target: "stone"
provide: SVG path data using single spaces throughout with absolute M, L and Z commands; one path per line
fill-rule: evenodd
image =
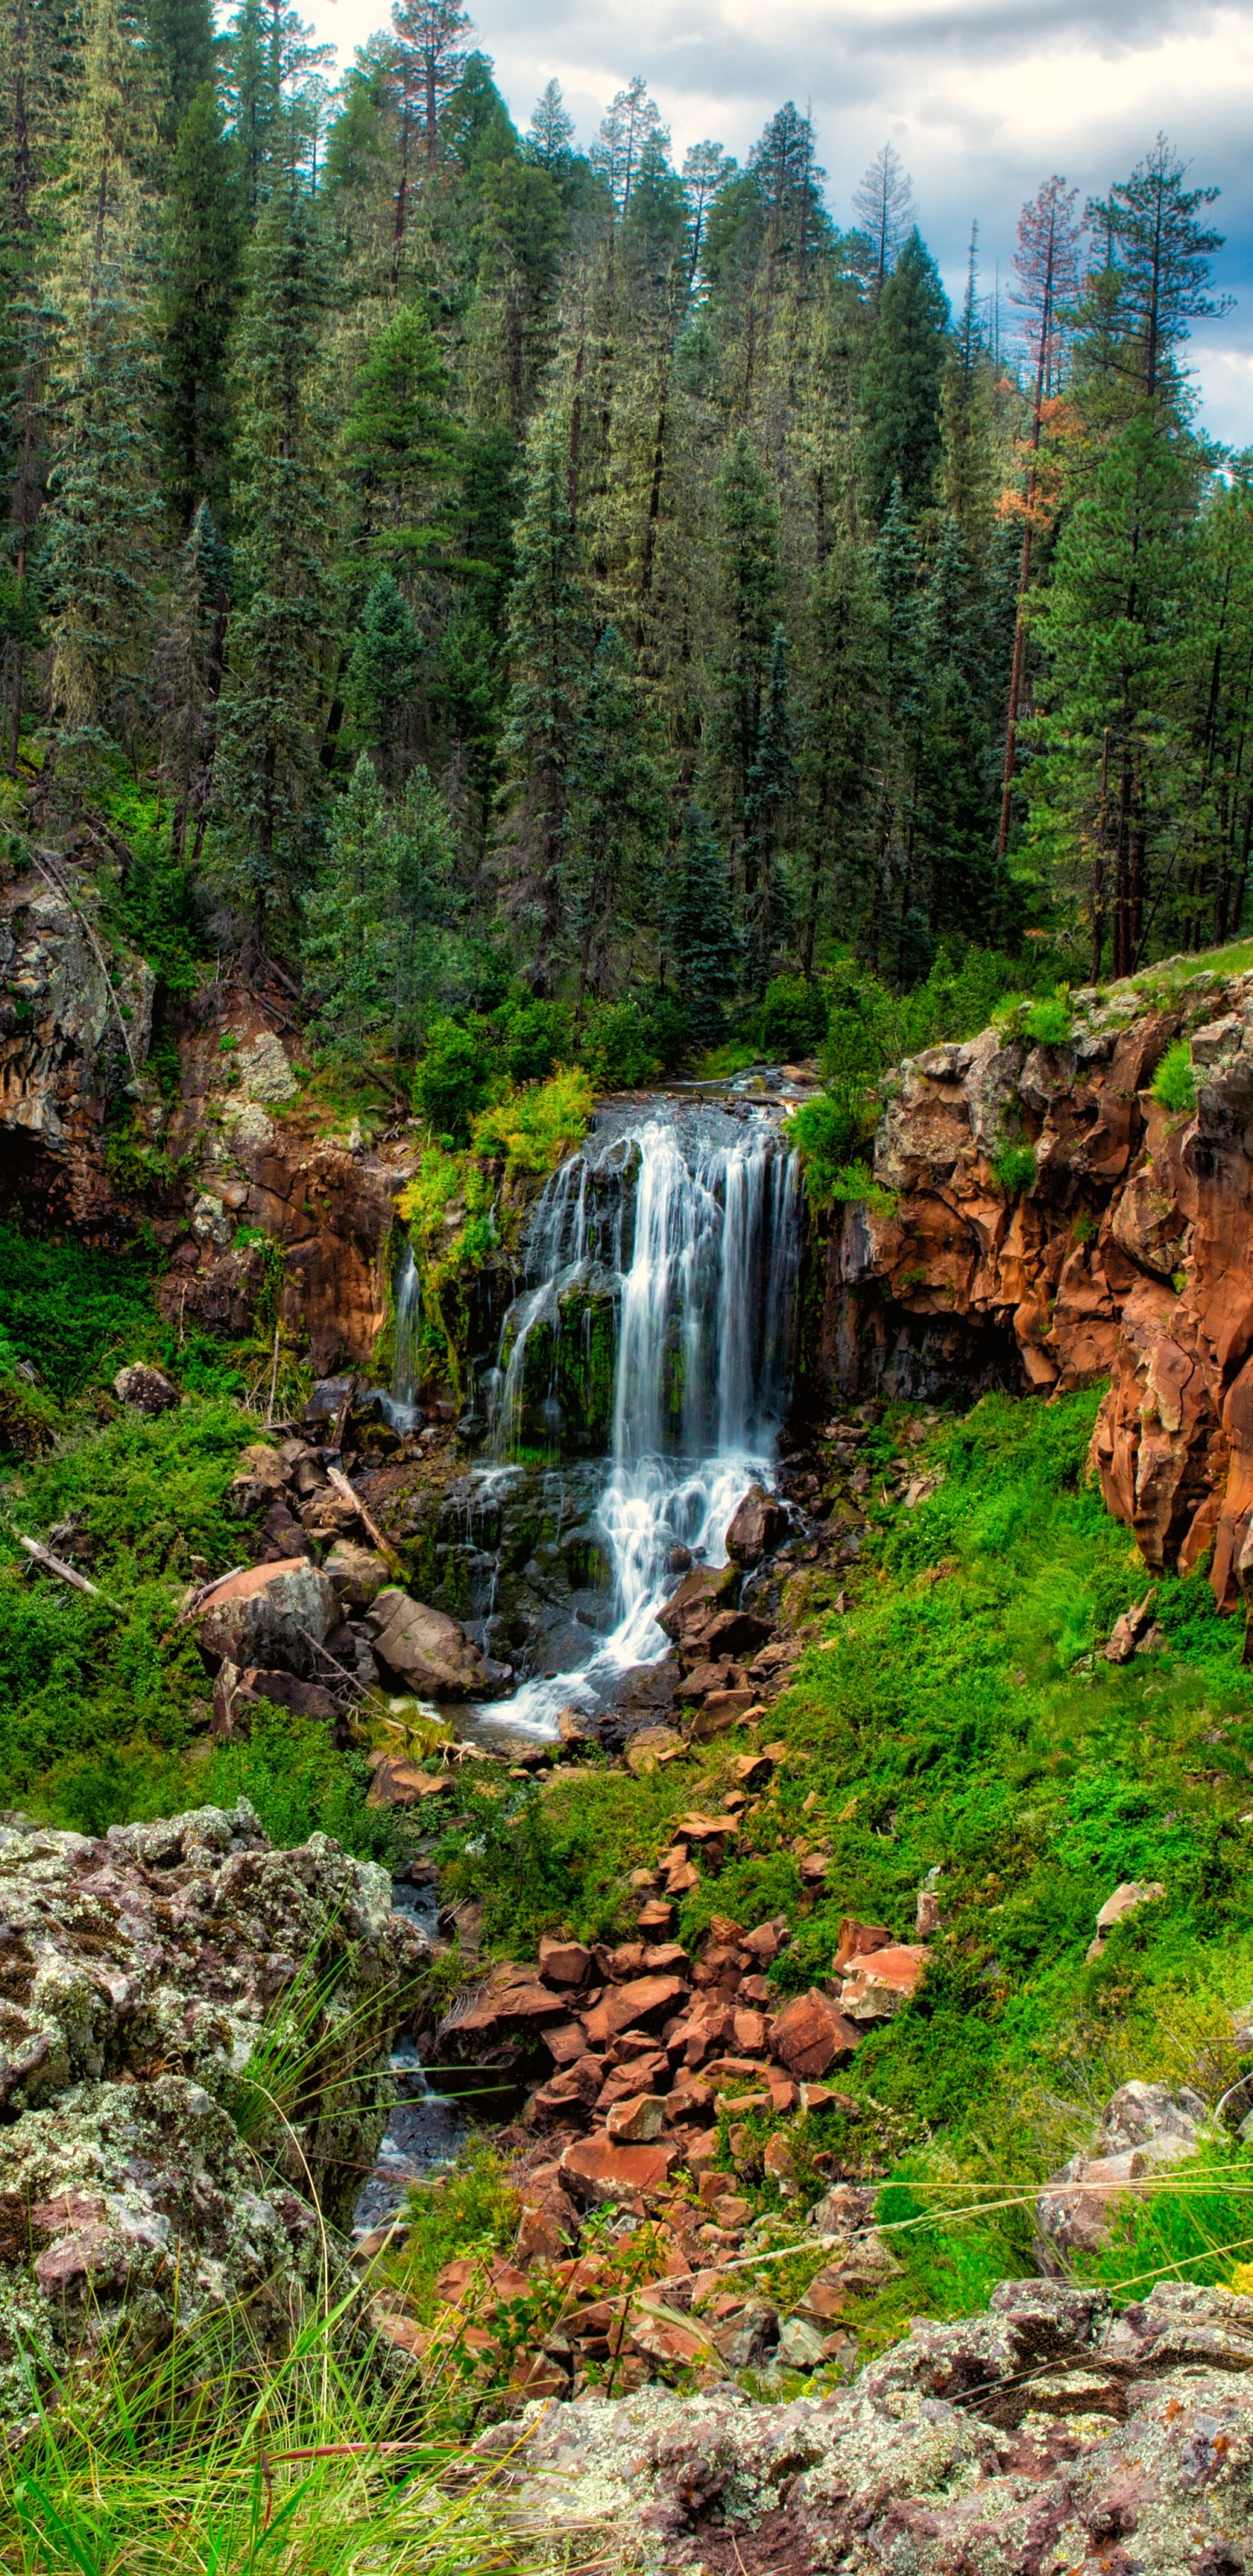
M 1105 1948 L 1105 1935 L 1118 1923 L 1147 1903 L 1162 1901 L 1168 1892 L 1162 1882 L 1143 1883 L 1127 1882 L 1119 1886 L 1098 1911 L 1096 1936 L 1085 1954 L 1089 1962 L 1100 1956 Z
M 889 2019 L 912 1997 L 921 1981 L 930 1953 L 922 1945 L 888 1945 L 867 1955 L 843 1981 L 840 1992 L 840 2010 L 851 2022 L 862 2023 Z
M 760 1484 L 752 1485 L 738 1507 L 725 1533 L 725 1545 L 729 1557 L 744 1567 L 754 1567 L 780 1544 L 788 1525 L 788 1516 L 784 1507 Z
M 341 1611 L 364 1611 L 371 1607 L 380 1591 L 389 1581 L 389 1571 L 383 1558 L 375 1551 L 341 1537 L 336 1540 L 324 1558 L 322 1570 L 335 1591 Z
M 639 1977 L 610 1988 L 600 2003 L 581 2017 L 584 2030 L 590 2042 L 603 2043 L 617 2034 L 646 2024 L 655 2025 L 675 2010 L 688 1992 L 684 1982 L 676 1976 L 659 1975 Z
M 1156 1596 L 1155 1590 L 1150 1590 L 1141 1602 L 1120 1616 L 1116 1622 L 1104 1649 L 1105 1661 L 1119 1665 L 1127 1663 L 1138 1649 L 1139 1643 L 1150 1629 L 1152 1606 Z
M 636 1919 L 640 1931 L 649 1934 L 663 1934 L 673 1929 L 677 1918 L 675 1905 L 663 1898 L 649 1897 L 640 1907 Z
M 299 1087 L 280 1039 L 273 1031 L 262 1031 L 240 1050 L 235 1059 L 241 1087 L 248 1098 L 258 1102 L 279 1103 L 293 1098 Z
M 744 1935 L 741 1946 L 764 1965 L 769 1965 L 778 1956 L 783 1945 L 784 1937 L 778 1926 L 772 1922 L 755 1927 Z
M 694 1714 L 690 1728 L 691 1739 L 696 1743 L 711 1740 L 742 1723 L 756 1705 L 754 1693 L 746 1688 L 711 1691 Z
M 860 2034 L 854 2025 L 821 1993 L 814 1989 L 789 2001 L 770 2026 L 768 2035 L 771 2051 L 793 2077 L 821 2077 L 833 2063 L 852 2054 Z
M 114 1394 L 130 1408 L 146 1416 L 153 1416 L 177 1406 L 179 1399 L 178 1389 L 162 1370 L 149 1364 L 136 1363 L 120 1369 L 113 1382 Z
M 288 1560 L 252 1567 L 217 1582 L 201 1597 L 195 1614 L 200 1647 L 212 1659 L 228 1658 L 242 1668 L 282 1666 L 302 1676 L 313 1678 L 317 1668 L 316 1648 L 339 1618 L 336 1593 L 328 1577 L 306 1560 Z
M 810 2318 L 793 2311 L 781 2324 L 775 2357 L 781 2366 L 807 2373 L 820 2366 L 824 2356 L 824 2336 L 822 2328 Z
M 557 1723 L 558 1738 L 562 1745 L 570 1749 L 582 1747 L 597 1742 L 596 1731 L 590 1724 L 585 1713 L 574 1704 L 570 1704 L 559 1712 Z
M 1154 2173 L 1195 2153 L 1208 2115 L 1205 2104 L 1192 2090 L 1133 2082 L 1118 2089 L 1106 2105 L 1095 2137 L 1095 2155 L 1078 2154 L 1043 2186 L 1036 2203 L 1036 2254 L 1043 2272 L 1059 2274 L 1076 2252 L 1086 2255 L 1099 2252 L 1108 2241 L 1113 2221 L 1138 2198 L 1136 2186 L 1146 2183 L 1151 2193 Z
M 650 2142 L 658 2137 L 664 2124 L 666 2105 L 661 2096 L 642 2092 L 612 2104 L 606 2112 L 606 2134 L 616 2142 L 634 2144 Z
M 387 1755 L 374 1768 L 366 1803 L 370 1807 L 407 1807 L 447 1795 L 453 1786 L 452 1774 L 445 1771 L 430 1773 L 403 1757 Z
M 602 2135 L 574 2141 L 562 2153 L 559 2168 L 561 2178 L 576 2200 L 585 2203 L 617 2202 L 663 2191 L 681 2150 L 672 2141 L 625 2145 Z
M 638 1728 L 631 1738 L 624 1757 L 628 1771 L 635 1777 L 646 1777 L 670 1761 L 681 1758 L 686 1749 L 681 1738 L 670 1726 L 651 1725 Z
M 777 2346 L 779 2334 L 778 2311 L 766 2300 L 752 2300 L 736 2306 L 734 2312 L 718 2322 L 713 2328 L 712 2339 L 720 2358 L 730 2370 L 761 2369 L 767 2365 Z
M 379 1660 L 400 1683 L 418 1695 L 439 1698 L 461 1698 L 480 1688 L 482 1657 L 456 1621 L 413 1600 L 393 1584 L 378 1592 L 373 1611 L 373 1649 Z
M 581 1943 L 542 1936 L 538 1948 L 539 1977 L 547 1984 L 563 1988 L 579 1987 L 589 1980 L 592 1965 L 591 1952 Z
M 697 2366 L 711 2358 L 712 2338 L 696 2323 L 688 2324 L 676 2317 L 658 2315 L 644 2303 L 631 2310 L 628 2326 L 629 2339 L 633 2348 L 654 2364 L 684 2369 Z
M 833 1976 L 839 1976 L 851 1969 L 865 1957 L 890 1946 L 892 1938 L 889 1927 L 863 1924 L 852 1918 L 843 1918 L 831 1967 Z

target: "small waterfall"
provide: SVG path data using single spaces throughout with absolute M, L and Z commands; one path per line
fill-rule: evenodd
M 613 1579 L 613 1627 L 581 1666 L 525 1686 L 491 1714 L 545 1731 L 567 1701 L 596 1705 L 623 1671 L 667 1651 L 655 1618 L 674 1582 L 671 1555 L 677 1547 L 712 1565 L 725 1562 L 724 1531 L 749 1484 L 771 1478 L 773 1449 L 790 1387 L 800 1205 L 799 1165 L 766 1112 L 740 1120 L 717 1108 L 677 1108 L 660 1102 L 630 1126 L 596 1130 L 547 1184 L 529 1226 L 523 1287 L 505 1320 L 497 1366 L 486 1385 L 496 1477 L 511 1457 L 601 1454 L 607 1471 L 594 1518 Z
M 420 1277 L 410 1242 L 406 1237 L 395 1289 L 394 1356 L 392 1398 L 397 1411 L 413 1417 L 419 1380 L 418 1358 L 421 1323 Z

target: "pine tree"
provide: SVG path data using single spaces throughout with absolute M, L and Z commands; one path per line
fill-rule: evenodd
M 422 656 L 422 637 L 415 618 L 390 572 L 380 573 L 365 602 L 348 665 L 346 692 L 348 702 L 363 720 L 369 741 L 377 750 L 384 783 L 393 788 L 397 781 L 401 712 L 414 687 Z
M 566 934 L 563 900 L 571 825 L 570 806 L 592 644 L 592 623 L 582 552 L 571 506 L 569 477 L 570 419 L 568 404 L 556 399 L 538 419 L 529 446 L 525 498 L 516 536 L 517 569 L 509 609 L 508 644 L 511 682 L 502 751 L 504 765 L 502 866 L 508 910 L 534 947 L 531 972 L 536 991 L 550 991 Z
M 211 0 L 146 0 L 148 42 L 154 67 L 159 103 L 159 133 L 164 150 L 172 152 L 180 129 L 195 97 L 214 76 L 214 32 Z
M 213 83 L 206 80 L 194 94 L 179 127 L 170 167 L 166 208 L 163 379 L 163 435 L 166 488 L 173 517 L 182 528 L 188 527 L 202 498 L 218 518 L 224 517 L 229 489 L 229 409 L 227 393 L 227 345 L 240 291 L 242 239 L 238 168 Z
M 727 1013 L 738 990 L 742 952 L 727 861 L 718 845 L 708 816 L 698 807 L 690 804 L 684 816 L 667 925 L 667 953 L 693 1046 L 714 1047 L 724 1035 Z
M 173 843 L 177 859 L 198 863 L 205 826 L 214 755 L 218 704 L 223 678 L 228 602 L 229 560 L 206 503 L 202 500 L 175 567 L 160 661 L 158 699 L 161 712 L 162 770 L 173 801 Z
M 778 555 L 778 505 L 750 434 L 743 428 L 732 438 L 719 476 L 716 494 L 718 571 L 723 642 L 719 660 L 720 705 L 716 733 L 718 751 L 726 771 L 731 827 L 738 841 L 742 838 L 751 772 L 759 751 L 763 694 L 778 617 L 780 578 Z
M 875 807 L 875 783 L 883 754 L 883 611 L 869 551 L 843 535 L 825 556 L 813 579 L 802 636 L 803 693 L 797 730 L 798 838 L 804 857 L 804 893 L 799 926 L 800 963 L 807 979 L 814 971 L 820 928 L 832 919 L 856 917 L 871 869 L 870 840 Z
M 606 181 L 616 214 L 620 219 L 627 213 L 644 146 L 650 142 L 667 150 L 670 136 L 641 76 L 637 75 L 615 96 L 603 118 L 590 154 L 591 165 Z
M 751 990 L 762 993 L 791 926 L 789 890 L 779 859 L 784 819 L 796 786 L 789 701 L 789 647 L 785 629 L 780 624 L 773 633 L 755 757 L 745 785 L 743 872 Z
M 551 78 L 540 97 L 532 114 L 529 133 L 523 147 L 526 157 L 538 163 L 555 181 L 564 176 L 574 158 L 574 121 L 564 105 L 560 83 Z
M 635 922 L 648 911 L 656 861 L 665 835 L 665 805 L 648 729 L 632 679 L 629 657 L 617 631 L 609 624 L 598 639 L 582 705 L 571 778 L 571 824 L 565 872 L 565 908 L 578 959 L 578 1004 L 609 989 L 613 943 L 624 925 Z
M 153 136 L 152 106 L 142 50 L 122 24 L 114 0 L 94 0 L 86 27 L 81 84 L 60 202 L 59 274 L 54 294 L 62 316 L 51 384 L 55 427 L 49 486 L 46 564 L 52 615 L 51 718 L 65 741 L 95 739 L 132 706 L 143 681 L 149 606 L 147 583 L 158 510 L 152 473 L 153 333 L 147 286 L 148 210 L 141 183 Z
M 861 385 L 863 414 L 862 467 L 868 506 L 875 521 L 883 519 L 894 484 L 899 479 L 904 507 L 912 515 L 932 502 L 941 455 L 940 394 L 947 349 L 949 309 L 936 268 L 915 227 L 909 235 L 880 296 L 874 334 Z
M 977 294 L 977 225 L 972 228 L 965 297 L 960 322 L 945 366 L 941 400 L 943 454 L 939 477 L 939 498 L 957 522 L 964 542 L 976 557 L 985 554 L 992 532 L 995 474 L 993 393 Z
M 371 553 L 398 570 L 420 562 L 445 544 L 447 531 L 438 507 L 456 467 L 459 438 L 447 410 L 448 371 L 423 308 L 404 304 L 375 336 L 357 376 L 353 401 L 345 427 L 345 441 L 360 492 L 364 540 Z
M 1066 316 L 1078 285 L 1079 232 L 1072 215 L 1076 192 L 1055 175 L 1020 214 L 1012 298 L 1027 317 L 1027 355 L 1034 382 L 1025 491 L 1022 510 L 1023 530 L 1016 619 L 1006 724 L 998 856 L 1003 861 L 1008 848 L 1026 640 L 1026 614 L 1032 567 L 1033 520 L 1036 514 L 1045 401 L 1060 373 Z
M 270 917 L 284 934 L 307 876 L 317 828 L 322 664 L 333 628 L 326 553 L 330 534 L 325 431 L 318 371 L 320 328 L 328 287 L 316 207 L 290 185 L 269 199 L 254 234 L 232 372 L 236 433 L 236 476 L 231 495 L 236 542 L 236 598 L 227 635 L 228 683 L 223 695 L 216 800 L 241 887 L 251 900 L 250 957 L 263 953 Z
M 390 1020 L 394 877 L 394 856 L 389 819 L 373 764 L 363 750 L 346 792 L 334 810 L 316 882 L 306 897 L 301 958 L 306 992 L 314 1011 L 310 1034 L 323 1053 L 359 1065 Z
M 853 193 L 852 208 L 867 249 L 869 274 L 876 294 L 880 294 L 913 218 L 912 182 L 891 142 L 884 144 Z
M 406 90 L 420 101 L 423 146 L 428 172 L 433 170 L 438 158 L 440 112 L 459 79 L 466 57 L 465 37 L 471 24 L 470 16 L 452 0 L 393 0 L 392 24 Z

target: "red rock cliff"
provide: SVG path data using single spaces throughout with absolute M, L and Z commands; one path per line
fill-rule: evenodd
M 1148 1565 L 1193 1570 L 1213 1541 L 1213 1587 L 1222 1606 L 1234 1606 L 1253 1562 L 1253 975 L 1187 974 L 1177 961 L 1130 984 L 1074 996 L 1072 1041 L 1043 1047 L 987 1031 L 966 1044 L 937 1047 L 903 1065 L 875 1141 L 875 1183 L 896 1198 L 890 1215 L 856 1203 L 836 1210 L 829 1237 L 818 1360 L 820 1374 L 833 1389 L 1003 1382 L 1061 1391 L 1110 1379 L 1092 1450 L 1109 1509 L 1132 1528 Z M 1152 1099 L 1149 1084 L 1168 1045 L 1189 1038 L 1196 1078 L 1196 1114 L 1171 1114 Z M 997 1186 L 991 1162 L 1008 1143 L 1034 1144 L 1035 1178 L 1017 1195 Z

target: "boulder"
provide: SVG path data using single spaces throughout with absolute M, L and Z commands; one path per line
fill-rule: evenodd
M 760 1484 L 753 1484 L 740 1503 L 725 1533 L 727 1555 L 743 1567 L 754 1567 L 780 1544 L 788 1525 L 788 1517 L 783 1505 Z
M 1096 1936 L 1086 1952 L 1086 1961 L 1091 1962 L 1101 1955 L 1106 1945 L 1105 1937 L 1112 1928 L 1144 1904 L 1163 1900 L 1167 1892 L 1163 1882 L 1142 1883 L 1128 1882 L 1120 1885 L 1101 1907 L 1096 1919 Z
M 693 1742 L 709 1741 L 745 1722 L 755 1712 L 761 1714 L 752 1691 L 746 1688 L 711 1691 L 696 1711 L 691 1723 L 690 1734 Z
M 539 1942 L 538 1961 L 540 1978 L 547 1984 L 564 1988 L 578 1987 L 588 1981 L 592 1965 L 591 1952 L 582 1944 L 574 1941 L 564 1942 L 546 1934 Z
M 400 1683 L 417 1694 L 438 1698 L 465 1697 L 479 1686 L 483 1658 L 456 1621 L 414 1600 L 391 1584 L 378 1592 L 373 1609 L 373 1648 L 378 1659 Z
M 826 1996 L 812 1988 L 807 1994 L 792 1998 L 769 2027 L 768 2038 L 772 2055 L 782 2063 L 793 2077 L 821 2078 L 836 2061 L 852 2054 L 861 2033 Z
M 559 2169 L 561 2178 L 576 2200 L 585 2203 L 629 2201 L 641 2194 L 662 2192 L 682 2150 L 676 2142 L 636 2144 L 618 2143 L 604 2134 L 574 2141 L 561 2155 Z
M 215 1584 L 197 1605 L 196 1622 L 201 1649 L 213 1660 L 227 1657 L 242 1668 L 280 1666 L 308 1679 L 316 1676 L 316 1648 L 339 1618 L 336 1596 L 328 1577 L 306 1560 L 286 1559 L 246 1569 Z
M 485 2431 L 477 2445 L 486 2472 L 507 2462 L 507 2515 L 538 2560 L 554 2560 L 569 2541 L 572 2499 L 577 2500 L 580 2554 L 614 2564 L 624 2532 L 634 2533 L 640 2562 L 670 2571 L 858 2570 L 858 2576 L 950 2576 L 959 2569 L 1037 2576 L 1045 2569 L 1142 2569 L 1145 2576 L 1241 2576 L 1253 2508 L 1253 2412 L 1247 2399 L 1253 2356 L 1253 2298 L 1179 2282 L 1161 2284 L 1113 2320 L 1103 2293 L 1030 2280 L 1000 2284 L 983 2315 L 938 2325 L 923 2321 L 846 2386 L 773 2404 L 733 2387 L 676 2390 L 655 2384 L 599 2404 L 558 2404 Z M 805 2369 L 839 2348 L 805 2315 L 780 2330 L 779 2362 Z M 639 2311 L 629 2323 L 633 2342 L 661 2367 L 695 2360 L 663 2339 L 641 2347 Z M 750 2314 L 757 2302 L 725 2318 L 733 2336 Z
M 160 1369 L 148 1364 L 137 1363 L 121 1368 L 113 1382 L 114 1392 L 124 1404 L 144 1415 L 153 1416 L 177 1406 L 179 1399 L 178 1389 Z
M 600 2003 L 580 2018 L 590 2044 L 600 2045 L 621 2032 L 657 2023 L 676 2010 L 688 1991 L 684 1981 L 674 1975 L 657 1975 L 636 1978 L 610 1988 Z
M 323 1562 L 323 1572 L 334 1588 L 342 1612 L 369 1610 L 380 1591 L 389 1582 L 389 1571 L 384 1559 L 375 1551 L 341 1537 L 336 1539 Z
M 852 1918 L 843 1918 L 831 1967 L 833 1976 L 841 1976 L 859 1964 L 863 1958 L 890 1946 L 892 1936 L 887 1926 L 863 1924 Z
M 930 1955 L 923 1945 L 888 1945 L 869 1954 L 840 1985 L 840 2008 L 850 2021 L 861 2023 L 890 2019 L 917 1990 Z
M 254 1811 L 244 1801 L 93 1836 L 0 1824 L 0 1907 L 8 1937 L 0 2089 L 7 2118 L 0 2181 L 0 2413 L 30 2414 L 29 2355 L 59 2371 L 118 2342 L 159 2346 L 173 2331 L 243 2300 L 262 2349 L 283 2349 L 306 2290 L 319 2297 L 326 2240 L 312 2194 L 336 2229 L 346 2226 L 395 2096 L 387 2058 L 428 1945 L 410 1918 L 393 1914 L 387 1871 L 348 1857 L 324 1834 L 287 1853 L 272 1850 Z M 265 2044 L 277 2004 L 313 1969 L 300 2005 L 302 2040 L 316 2055 L 324 2080 L 282 2118 L 240 2090 L 240 2071 Z M 247 2137 L 234 2125 L 241 2106 L 250 2112 Z
M 1192 2090 L 1133 2082 L 1120 2088 L 1107 2103 L 1094 2142 L 1095 2154 L 1078 2153 L 1042 2187 L 1036 2206 L 1036 2255 L 1043 2273 L 1063 2274 L 1071 2256 L 1098 2252 L 1107 2243 L 1113 2220 L 1142 2196 L 1141 2184 L 1151 2193 L 1154 2173 L 1195 2153 L 1207 2115 L 1204 2103 Z
M 656 2095 L 643 2092 L 626 2097 L 608 2107 L 606 2118 L 606 2135 L 616 2142 L 634 2144 L 651 2142 L 659 2136 L 664 2123 L 666 2108 L 664 2100 Z

